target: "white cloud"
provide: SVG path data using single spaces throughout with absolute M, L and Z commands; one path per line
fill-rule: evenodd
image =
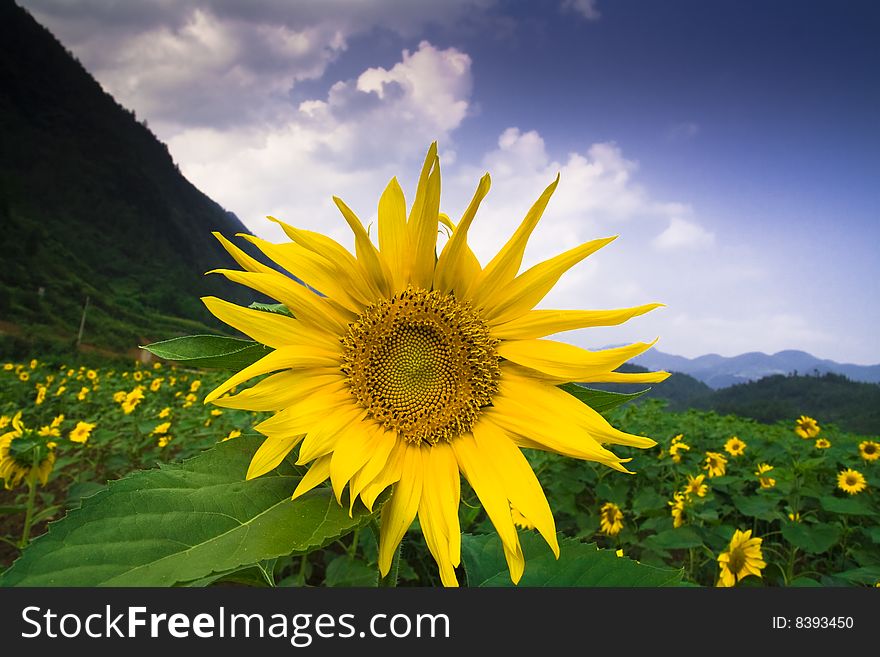
M 598 20 L 601 15 L 596 6 L 596 0 L 563 0 L 562 5 L 563 10 L 568 10 L 573 11 L 579 14 L 583 17 L 589 20 Z
M 714 243 L 714 235 L 695 223 L 673 216 L 667 228 L 653 240 L 653 245 L 658 249 L 667 251 L 681 249 L 702 249 L 711 247 Z
M 438 138 L 443 146 L 468 114 L 472 83 L 469 56 L 453 48 L 439 49 L 424 40 L 414 52 L 404 51 L 399 62 L 389 68 L 370 67 L 354 79 L 335 83 L 325 98 L 308 100 L 287 112 L 282 123 L 232 129 L 190 128 L 169 139 L 169 146 L 185 175 L 212 198 L 236 212 L 251 230 L 259 234 L 281 234 L 263 219 L 268 214 L 304 227 L 328 231 L 348 243 L 331 196 L 339 195 L 366 220 L 375 214 L 379 193 L 393 175 L 406 175 L 403 165 L 415 171 L 431 141 Z M 444 166 L 453 159 L 443 152 Z

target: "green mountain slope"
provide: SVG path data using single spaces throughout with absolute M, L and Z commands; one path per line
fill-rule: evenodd
M 817 419 L 820 424 L 834 424 L 843 430 L 866 435 L 877 435 L 880 431 L 880 384 L 852 381 L 841 375 L 829 373 L 811 376 L 793 375 L 776 375 L 716 390 L 686 374 L 674 373 L 665 382 L 651 385 L 586 384 L 591 387 L 629 393 L 651 388 L 644 397 L 665 400 L 669 411 L 681 412 L 690 409 L 708 410 L 750 418 L 763 422 L 792 421 L 801 415 L 807 415 Z M 619 371 L 644 372 L 646 368 L 627 363 Z
M 180 173 L 166 148 L 132 113 L 119 105 L 51 34 L 11 0 L 0 0 L 0 225 L 0 246 L 4 263 L 0 270 L 0 329 L 26 342 L 42 337 L 73 344 L 87 295 L 90 301 L 83 342 L 117 351 L 130 349 L 143 342 L 185 332 L 225 330 L 202 306 L 199 297 L 211 293 L 241 302 L 253 298 L 242 289 L 204 272 L 232 262 L 210 233 L 216 230 L 228 235 L 246 231 L 241 222 L 190 184 Z

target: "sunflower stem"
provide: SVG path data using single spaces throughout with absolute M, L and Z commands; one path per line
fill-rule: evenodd
M 381 588 L 388 587 L 396 587 L 398 582 L 399 570 L 399 564 L 402 541 L 395 550 L 388 573 L 383 577 L 380 573 L 377 586 Z M 377 546 L 380 545 L 380 528 L 376 520 L 371 520 L 369 526 L 375 538 Z
M 22 535 L 18 547 L 23 550 L 28 545 L 33 517 L 33 513 L 35 504 L 36 484 L 36 479 L 35 472 L 32 470 L 27 479 L 29 489 L 28 494 L 25 519 Z M 37 466 L 35 462 L 34 468 Z M 34 460 L 36 461 L 36 456 Z

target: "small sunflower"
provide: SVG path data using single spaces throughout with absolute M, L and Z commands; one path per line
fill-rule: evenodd
M 668 502 L 673 520 L 673 527 L 677 528 L 683 525 L 686 519 L 686 506 L 688 499 L 684 493 L 679 492 L 675 492 L 673 496 L 673 500 Z
M 820 428 L 816 420 L 808 416 L 802 415 L 795 421 L 795 433 L 804 439 L 811 439 L 816 437 L 820 432 Z
M 800 523 L 802 520 L 801 516 L 799 512 L 789 512 L 788 517 L 791 522 Z
M 612 502 L 606 502 L 600 509 L 600 531 L 609 536 L 615 536 L 620 532 L 623 527 L 623 514 L 620 508 Z
M 682 452 L 690 451 L 690 446 L 683 442 L 674 442 L 670 445 L 669 452 L 671 459 L 676 463 L 680 463 L 682 458 Z
M 70 433 L 69 438 L 72 442 L 85 443 L 90 436 L 92 430 L 93 430 L 97 424 L 80 421 Z
M 837 479 L 838 488 L 851 495 L 857 494 L 861 492 L 868 486 L 864 475 L 857 471 L 852 469 L 847 469 L 839 472 Z
M 724 450 L 734 457 L 742 456 L 746 448 L 746 443 L 737 437 L 735 436 L 727 440 L 724 446 Z
M 830 441 L 824 438 L 818 438 L 815 443 L 815 448 L 820 449 L 826 449 L 831 447 Z
M 761 544 L 763 539 L 758 537 L 751 538 L 751 530 L 741 531 L 736 529 L 729 545 L 728 550 L 720 554 L 718 558 L 720 573 L 717 587 L 731 587 L 748 575 L 761 576 L 761 572 L 766 566 L 762 556 Z
M 771 488 L 775 486 L 776 480 L 771 477 L 767 474 L 775 468 L 767 463 L 762 463 L 757 466 L 758 470 L 754 473 L 758 477 L 761 488 Z
M 392 179 L 379 200 L 376 247 L 363 223 L 341 199 L 333 199 L 354 234 L 355 254 L 327 236 L 277 222 L 291 241 L 277 245 L 247 234 L 242 236 L 307 286 L 254 259 L 223 237 L 216 236 L 244 271 L 224 269 L 216 272 L 277 300 L 289 309 L 293 317 L 240 307 L 213 297 L 202 299 L 214 316 L 274 350 L 209 393 L 204 401 L 231 408 L 275 413 L 255 428 L 267 437 L 252 459 L 247 479 L 272 471 L 296 446 L 298 464 L 311 466 L 292 495 L 296 498 L 329 479 L 339 504 L 347 486 L 350 507 L 359 497 L 369 510 L 385 488 L 393 491 L 382 508 L 378 560 L 381 575 L 387 574 L 397 547 L 416 515 L 444 585 L 457 585 L 454 568 L 460 563 L 460 474 L 469 482 L 500 535 L 513 583 L 520 580 L 525 563 L 510 509 L 511 504 L 530 520 L 558 557 L 555 523 L 544 493 L 521 448 L 536 448 L 602 464 L 624 473 L 626 460 L 606 449 L 605 444 L 650 448 L 656 441 L 614 429 L 600 414 L 557 386 L 567 382 L 658 382 L 668 377 L 666 372 L 621 373 L 614 370 L 654 344 L 641 343 L 593 352 L 545 337 L 577 328 L 616 325 L 656 308 L 659 303 L 612 311 L 534 310 L 565 272 L 615 238 L 590 241 L 518 274 L 526 245 L 559 181 L 550 184 L 504 247 L 484 268 L 467 245 L 468 231 L 491 182 L 487 173 L 457 226 L 440 213 L 440 167 L 435 143 L 428 151 L 409 213 L 398 180 Z M 234 396 L 224 396 L 234 387 L 269 372 L 274 373 Z M 437 239 L 440 223 L 452 229 L 450 237 L 438 254 Z
M 706 452 L 706 457 L 704 462 L 703 469 L 707 470 L 707 474 L 711 478 L 725 475 L 727 460 L 721 453 L 713 452 Z
M 688 497 L 692 495 L 703 498 L 708 493 L 708 485 L 704 483 L 706 475 L 704 474 L 700 474 L 695 476 L 691 475 L 688 475 L 688 482 L 685 487 L 683 493 Z
M 12 431 L 0 436 L 0 479 L 4 480 L 5 489 L 12 489 L 24 479 L 31 485 L 38 479 L 42 485 L 46 484 L 55 462 L 54 443 L 48 441 L 23 425 L 20 411 L 12 419 Z
M 859 447 L 859 451 L 861 458 L 867 461 L 874 461 L 880 458 L 880 443 L 868 440 L 860 442 Z

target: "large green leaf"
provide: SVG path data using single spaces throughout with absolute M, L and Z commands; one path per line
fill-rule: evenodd
M 758 518 L 763 520 L 772 521 L 782 516 L 778 509 L 778 500 L 774 498 L 764 496 L 760 494 L 750 496 L 735 495 L 732 499 L 734 505 L 739 512 L 746 516 Z
M 839 525 L 823 523 L 809 524 L 794 522 L 783 522 L 781 528 L 782 536 L 791 544 L 809 553 L 816 554 L 824 553 L 837 543 L 841 533 Z
M 573 383 L 566 383 L 559 387 L 600 413 L 609 411 L 648 392 L 650 388 L 634 393 L 619 393 L 589 388 L 579 384 Z
M 371 517 L 362 506 L 356 505 L 353 517 L 338 504 L 328 488 L 320 487 L 294 501 L 289 499 L 301 476 L 286 462 L 264 476 L 245 482 L 245 472 L 262 437 L 254 436 L 225 441 L 188 461 L 130 475 L 108 485 L 107 489 L 82 500 L 82 506 L 49 527 L 48 533 L 36 539 L 10 569 L 0 575 L 0 586 L 167 586 L 196 580 L 292 553 L 304 553 L 324 546 L 366 522 Z
M 179 362 L 188 366 L 217 369 L 240 370 L 252 364 L 273 351 L 269 348 L 254 341 L 228 337 L 209 335 L 195 335 L 175 338 L 150 344 L 142 347 L 159 358 Z
M 525 571 L 519 583 L 519 587 L 649 587 L 678 586 L 684 571 L 658 568 L 642 564 L 625 557 L 618 557 L 613 550 L 602 550 L 592 543 L 584 543 L 572 538 L 560 539 L 560 559 L 556 559 L 544 539 L 533 531 L 519 534 L 526 562 Z M 464 534 L 462 538 L 462 557 L 469 587 L 513 586 L 498 534 L 472 535 Z
M 644 544 L 651 548 L 659 548 L 662 550 L 691 548 L 703 545 L 703 540 L 692 527 L 682 526 L 682 527 L 665 530 L 657 534 L 649 536 L 644 540 Z
M 842 498 L 831 496 L 824 496 L 819 499 L 821 505 L 824 510 L 837 514 L 856 515 L 875 515 L 875 512 L 867 499 L 856 497 L 846 498 Z

